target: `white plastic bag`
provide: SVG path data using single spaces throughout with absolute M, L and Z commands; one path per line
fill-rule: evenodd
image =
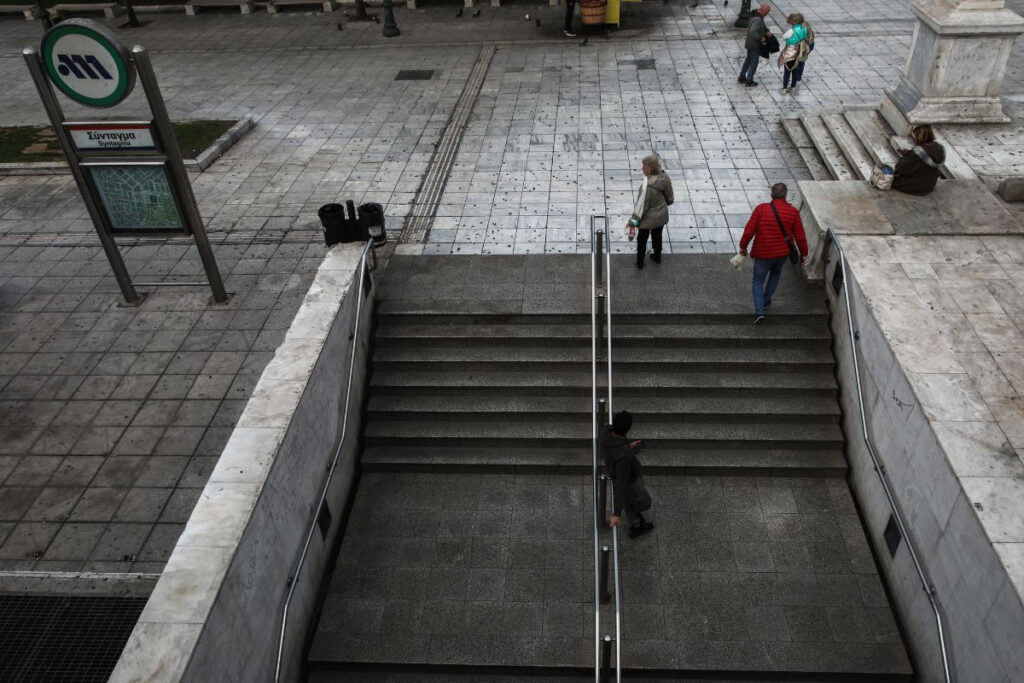
M 743 265 L 747 258 L 747 257 L 740 253 L 736 253 L 730 260 L 730 263 L 734 269 L 740 269 Z

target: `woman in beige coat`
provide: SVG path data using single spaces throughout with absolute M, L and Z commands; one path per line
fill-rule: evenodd
M 627 231 L 631 226 L 637 230 L 637 267 L 643 269 L 648 238 L 651 238 L 653 250 L 652 259 L 656 264 L 661 262 L 663 230 L 668 221 L 668 206 L 674 202 L 674 198 L 671 180 L 664 172 L 659 158 L 652 154 L 642 159 L 642 170 L 644 178 L 633 212 L 627 224 Z

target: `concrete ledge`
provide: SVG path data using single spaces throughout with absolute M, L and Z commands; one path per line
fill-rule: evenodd
M 207 168 L 237 142 L 247 132 L 256 124 L 252 116 L 245 116 L 216 140 L 193 160 L 184 160 L 185 169 L 189 171 L 201 172 Z
M 341 436 L 351 344 L 357 344 L 347 437 L 340 445 L 342 455 L 327 500 L 333 521 L 327 532 L 314 534 L 304 570 L 298 575 L 289 617 L 284 666 L 284 681 L 296 678 L 310 617 L 332 542 L 339 531 L 341 514 L 350 491 L 357 452 L 372 312 L 373 291 L 358 288 L 362 244 L 345 244 L 330 249 L 280 347 L 264 371 L 221 456 L 112 675 L 110 681 L 272 680 L 277 656 L 281 612 L 308 529 L 318 512 L 316 505 Z M 362 300 L 359 336 L 352 342 L 355 307 Z
M 849 267 L 845 283 L 853 309 L 868 431 L 941 608 L 954 681 L 1016 681 L 1024 667 L 1024 653 L 1018 645 L 1024 629 L 1024 517 L 1021 504 L 1024 476 L 1022 422 L 1004 393 L 1013 389 L 999 384 L 1003 371 L 1023 367 L 1021 352 L 989 350 L 988 344 L 999 344 L 1000 316 L 987 307 L 973 311 L 966 303 L 984 292 L 989 304 L 1016 306 L 1018 292 L 1000 289 L 1005 272 L 1020 265 L 1024 237 L 914 236 L 843 235 L 842 217 L 836 216 L 830 226 L 839 231 Z M 891 512 L 863 440 L 850 358 L 851 348 L 843 292 L 828 288 L 840 388 L 851 483 L 872 545 L 906 632 L 920 680 L 943 680 L 933 614 L 903 540 L 892 555 L 882 537 Z M 840 260 L 831 258 L 824 276 L 829 283 Z
M 130 573 L 58 572 L 34 571 L 0 572 L 0 591 L 14 593 L 41 594 L 55 594 L 144 597 L 151 593 L 159 578 L 160 574 Z
M 940 180 L 935 190 L 926 196 L 916 196 L 894 191 L 879 191 L 863 181 L 800 181 L 799 188 L 803 201 L 801 212 L 811 256 L 807 266 L 809 279 L 819 281 L 825 276 L 820 251 L 820 238 L 826 229 L 841 227 L 845 235 L 1024 235 L 1024 227 L 980 181 L 960 180 Z
M 184 159 L 183 163 L 186 171 L 196 173 L 202 172 L 234 145 L 239 139 L 255 125 L 255 120 L 250 116 L 245 116 L 217 139 L 194 159 Z M 51 162 L 0 163 L 0 176 L 49 175 L 70 174 L 70 169 L 65 161 Z
M 307 6 L 312 5 L 319 6 L 323 12 L 332 12 L 338 9 L 339 3 L 335 0 L 272 0 L 267 3 L 266 9 L 269 14 L 276 14 L 279 6 Z

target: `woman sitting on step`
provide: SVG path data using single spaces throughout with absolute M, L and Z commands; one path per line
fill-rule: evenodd
M 891 189 L 914 195 L 926 195 L 934 189 L 940 176 L 940 167 L 945 159 L 945 151 L 941 144 L 937 143 L 931 125 L 918 125 L 912 129 L 913 143 L 911 148 L 897 150 L 901 157 L 895 166 Z

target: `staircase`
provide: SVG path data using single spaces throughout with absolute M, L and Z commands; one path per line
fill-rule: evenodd
M 593 665 L 592 497 L 590 487 L 591 389 L 588 272 L 573 264 L 586 257 L 501 257 L 518 266 L 496 274 L 476 291 L 463 285 L 475 257 L 395 257 L 381 286 L 360 483 L 308 660 L 310 680 L 520 680 L 534 676 L 584 679 Z M 654 501 L 655 533 L 635 540 L 623 538 L 624 666 L 652 676 L 729 675 L 731 680 L 910 680 L 912 674 L 846 485 L 827 312 L 820 292 L 807 291 L 787 272 L 767 325 L 751 326 L 748 275 L 734 273 L 720 257 L 676 256 L 638 273 L 627 256 L 613 262 L 613 298 L 614 407 L 634 412 L 636 435 L 650 442 L 642 458 Z M 530 290 L 548 284 L 562 294 L 538 306 Z M 673 298 L 664 296 L 665 279 L 675 282 Z
M 783 126 L 811 173 L 814 180 L 868 180 L 873 166 L 884 164 L 894 166 L 898 158 L 891 142 L 895 132 L 876 109 L 849 109 L 842 112 L 807 114 L 782 119 Z M 977 176 L 969 166 L 943 138 L 940 131 L 936 129 L 936 140 L 943 144 L 947 156 L 941 170 L 943 178 L 976 180 Z

